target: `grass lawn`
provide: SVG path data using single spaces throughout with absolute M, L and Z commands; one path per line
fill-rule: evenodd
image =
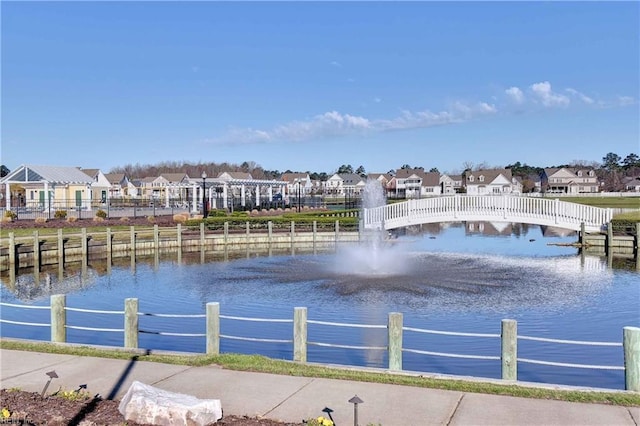
M 130 359 L 134 355 L 138 355 L 138 360 L 168 364 L 195 366 L 217 365 L 230 370 L 261 372 L 284 375 L 348 380 L 429 388 L 520 397 L 557 400 L 573 402 L 592 403 L 626 406 L 640 406 L 640 393 L 622 392 L 564 390 L 522 386 L 518 385 L 434 378 L 412 374 L 377 372 L 366 371 L 350 368 L 338 368 L 271 359 L 263 356 L 234 354 L 208 355 L 181 355 L 145 354 L 138 351 L 134 353 L 126 350 L 113 350 L 96 347 L 54 344 L 43 342 L 27 342 L 0 339 L 0 348 L 47 353 L 54 353 L 105 358 Z
M 558 197 L 559 200 L 569 202 L 605 208 L 633 208 L 640 209 L 640 197 Z M 545 198 L 552 198 L 554 197 L 548 196 Z

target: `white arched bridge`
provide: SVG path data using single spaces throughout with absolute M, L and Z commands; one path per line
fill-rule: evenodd
M 485 221 L 525 223 L 552 226 L 579 231 L 583 223 L 585 232 L 598 232 L 612 219 L 612 210 L 562 201 L 556 199 L 538 198 L 519 196 L 490 196 L 486 195 L 474 196 L 457 195 L 411 200 L 362 210 L 362 220 L 365 229 L 384 229 L 388 230 L 417 224 L 462 221 Z

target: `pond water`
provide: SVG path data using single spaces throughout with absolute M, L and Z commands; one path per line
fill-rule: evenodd
M 94 261 L 84 272 L 66 268 L 62 282 L 55 272 L 42 271 L 37 278 L 32 272 L 19 275 L 13 284 L 3 275 L 2 302 L 48 307 L 50 294 L 67 294 L 67 307 L 122 311 L 125 298 L 138 297 L 140 312 L 159 314 L 203 314 L 207 302 L 220 302 L 221 315 L 292 320 L 294 307 L 307 307 L 309 320 L 357 324 L 386 325 L 389 312 L 402 312 L 405 327 L 471 333 L 500 334 L 501 319 L 518 320 L 518 335 L 584 341 L 621 342 L 623 326 L 640 326 L 640 276 L 634 268 L 609 268 L 605 257 L 579 255 L 577 248 L 554 245 L 575 242 L 577 235 L 547 228 L 520 224 L 462 223 L 429 225 L 407 230 L 373 248 L 366 244 L 346 244 L 329 253 L 284 253 L 267 256 L 249 250 L 239 258 L 218 262 L 208 255 L 204 262 L 184 256 L 179 263 L 175 256 L 157 261 L 139 259 L 134 268 L 127 262 L 114 264 L 106 274 L 104 262 Z M 563 363 L 623 366 L 622 347 L 583 346 L 519 340 L 517 357 Z M 518 379 L 525 381 L 624 389 L 623 371 L 559 367 L 519 363 Z M 403 347 L 425 351 L 490 356 L 500 356 L 500 339 L 438 335 L 405 331 Z M 403 370 L 497 378 L 501 375 L 500 361 L 442 357 L 404 352 Z M 308 324 L 308 340 L 312 342 L 375 347 L 387 345 L 385 328 L 356 328 Z M 385 350 L 340 349 L 309 345 L 308 361 L 385 368 L 388 362 Z M 221 319 L 221 334 L 270 339 L 292 339 L 292 323 L 266 323 Z M 257 353 L 276 358 L 293 359 L 292 344 L 221 339 L 221 352 Z M 204 318 L 165 318 L 141 316 L 140 330 L 176 333 L 205 333 Z M 204 353 L 204 337 L 164 336 L 142 332 L 139 347 Z M 103 328 L 122 328 L 122 316 L 69 311 L 67 324 Z M 68 342 L 123 346 L 122 333 L 68 329 Z M 49 323 L 49 310 L 21 309 L 3 306 L 1 316 L 4 320 Z M 1 336 L 49 340 L 49 327 L 31 327 L 3 323 Z

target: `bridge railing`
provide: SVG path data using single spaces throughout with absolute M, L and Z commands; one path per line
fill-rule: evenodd
M 514 196 L 465 196 L 458 195 L 411 200 L 373 208 L 365 209 L 363 216 L 365 228 L 389 228 L 387 224 L 399 221 L 406 225 L 414 223 L 423 223 L 438 218 L 445 220 L 464 220 L 470 217 L 485 217 L 490 220 L 508 220 L 514 218 L 529 218 L 543 221 L 553 224 L 571 224 L 577 227 L 583 223 L 588 227 L 594 229 L 599 229 L 612 220 L 612 210 L 608 209 L 561 201 L 557 199 L 538 198 Z
M 217 355 L 221 352 L 220 340 L 240 340 L 258 343 L 292 344 L 293 361 L 307 362 L 307 346 L 369 351 L 387 351 L 388 369 L 392 371 L 402 371 L 404 353 L 441 357 L 492 361 L 501 363 L 503 380 L 517 381 L 518 363 L 534 364 L 568 368 L 624 371 L 626 390 L 640 392 L 640 327 L 623 327 L 623 342 L 606 342 L 571 340 L 519 335 L 517 331 L 517 321 L 508 319 L 502 320 L 500 333 L 474 333 L 444 330 L 433 330 L 410 327 L 403 325 L 403 314 L 396 312 L 389 313 L 387 324 L 361 324 L 334 322 L 307 319 L 307 307 L 295 307 L 293 318 L 262 318 L 221 315 L 220 304 L 216 302 L 206 303 L 206 313 L 186 314 L 176 314 L 140 312 L 137 298 L 125 299 L 124 310 L 98 310 L 67 307 L 65 295 L 52 295 L 50 306 L 32 306 L 1 302 L 3 318 L 0 318 L 0 324 L 12 324 L 22 326 L 51 327 L 51 342 L 67 343 L 67 329 L 83 330 L 94 333 L 103 332 L 122 333 L 124 348 L 139 348 L 139 334 L 151 334 L 167 338 L 189 338 L 204 339 L 207 354 Z M 622 348 L 624 355 L 624 365 L 605 365 L 566 363 L 518 357 L 518 340 L 536 341 L 548 343 Z M 403 344 L 403 334 L 412 333 L 450 336 L 458 338 L 499 339 L 495 346 L 494 354 L 464 354 L 425 350 L 437 348 L 408 347 Z M 352 342 L 348 345 L 308 339 L 308 325 L 313 325 L 313 331 L 317 334 L 317 327 L 343 327 L 367 329 L 380 329 L 386 331 L 386 342 L 378 346 L 367 346 Z M 266 334 L 280 337 L 280 332 L 273 335 L 272 330 L 260 326 L 260 337 L 231 335 L 222 332 L 227 326 L 221 320 L 258 322 L 262 324 L 284 323 L 293 328 L 293 339 L 288 331 L 285 338 L 265 338 Z M 67 312 L 82 313 L 77 317 L 87 319 L 84 314 L 121 316 L 123 326 L 115 328 L 97 327 L 77 323 L 74 315 L 73 321 L 67 321 Z M 6 308 L 50 310 L 50 323 L 6 320 Z M 147 322 L 142 328 L 139 318 L 152 319 L 168 318 L 172 323 L 172 327 L 176 330 L 176 321 L 191 319 L 205 322 L 204 328 L 193 323 L 190 325 L 204 331 L 190 330 L 189 326 L 178 325 L 180 332 L 167 331 Z M 113 322 L 102 317 L 88 321 L 92 324 L 108 325 Z

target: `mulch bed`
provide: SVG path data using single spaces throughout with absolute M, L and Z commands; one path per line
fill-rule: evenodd
M 0 394 L 0 410 L 7 409 L 10 417 L 6 418 L 0 412 L 0 423 L 11 424 L 59 426 L 75 425 L 90 426 L 149 426 L 125 420 L 123 415 L 118 411 L 119 401 L 97 398 L 73 401 L 62 397 L 48 395 L 43 397 L 39 393 L 1 389 Z M 225 416 L 215 425 L 230 426 L 296 426 L 304 423 L 283 423 L 275 420 L 237 416 Z

